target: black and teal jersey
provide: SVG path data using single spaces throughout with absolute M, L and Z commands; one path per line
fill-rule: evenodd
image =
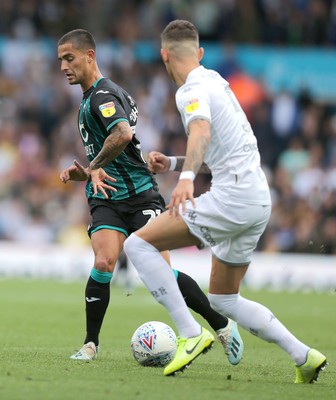
M 122 88 L 107 78 L 102 78 L 95 82 L 93 86 L 85 92 L 79 109 L 78 120 L 79 131 L 82 139 L 86 154 L 89 163 L 95 158 L 100 151 L 111 128 L 121 121 L 127 121 L 133 131 L 133 136 L 132 140 L 118 157 L 104 168 L 107 174 L 117 179 L 117 181 L 111 184 L 117 189 L 117 192 L 107 191 L 111 200 L 119 200 L 126 199 L 151 188 L 156 185 L 153 176 L 149 171 L 146 163 L 141 154 L 141 145 L 135 134 L 138 112 L 136 103 L 132 97 Z M 99 192 L 94 196 L 91 180 L 88 180 L 86 187 L 86 194 L 87 198 L 104 198 L 103 194 Z

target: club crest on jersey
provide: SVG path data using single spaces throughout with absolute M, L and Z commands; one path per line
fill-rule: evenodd
M 116 112 L 115 106 L 114 102 L 110 102 L 102 104 L 99 107 L 99 109 L 103 116 L 106 118 L 113 116 Z
M 198 99 L 193 99 L 185 103 L 184 104 L 184 108 L 186 112 L 190 113 L 197 110 L 199 107 L 199 103 Z

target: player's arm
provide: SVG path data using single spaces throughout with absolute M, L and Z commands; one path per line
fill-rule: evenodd
M 147 163 L 150 171 L 154 173 L 164 173 L 168 171 L 180 171 L 181 173 L 183 167 L 186 156 L 181 156 L 169 157 L 160 152 L 153 151 L 148 154 Z M 211 172 L 207 165 L 203 162 L 198 172 L 204 174 L 210 174 Z
M 203 119 L 194 119 L 188 124 L 189 133 L 186 154 L 179 180 L 177 185 L 172 193 L 171 199 L 168 207 L 171 215 L 179 216 L 179 206 L 182 205 L 182 212 L 186 213 L 186 200 L 190 200 L 195 208 L 194 196 L 193 198 L 194 190 L 194 185 L 193 181 L 204 162 L 204 158 L 209 145 L 211 136 L 210 129 L 210 121 Z
M 175 158 L 178 160 L 177 161 L 174 171 L 180 171 L 180 173 L 183 169 L 184 164 L 186 157 L 187 156 L 179 156 Z M 209 168 L 206 163 L 203 162 L 199 169 L 198 173 L 205 174 L 210 174 L 211 172 Z
M 125 121 L 121 121 L 111 128 L 102 148 L 95 158 L 92 160 L 89 167 L 90 171 L 105 167 L 107 165 L 111 162 L 115 160 L 132 140 L 133 133 L 129 124 Z
M 189 131 L 186 153 L 182 169 L 182 173 L 186 171 L 192 171 L 196 176 L 204 163 L 204 158 L 210 142 L 210 124 L 208 120 L 202 119 L 195 119 L 190 122 L 188 127 Z
M 121 121 L 112 127 L 100 151 L 97 155 L 91 162 L 89 166 L 89 172 L 91 176 L 94 192 L 96 194 L 98 190 L 102 192 L 107 199 L 108 197 L 104 189 L 116 191 L 115 188 L 105 183 L 104 179 L 115 183 L 116 179 L 108 175 L 103 168 L 118 157 L 121 153 L 131 141 L 133 136 L 133 133 L 129 124 L 125 121 Z

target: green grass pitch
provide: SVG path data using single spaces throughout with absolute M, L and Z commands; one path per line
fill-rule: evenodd
M 84 338 L 84 303 L 83 294 L 85 282 L 72 282 L 1 279 L 0 284 L 0 400 L 66 400 L 70 399 L 91 400 L 112 399 L 129 400 L 158 399 L 199 400 L 215 399 L 246 400 L 335 399 L 336 395 L 335 367 L 336 343 L 335 292 L 322 293 L 254 292 L 243 289 L 242 294 L 250 299 L 258 301 L 268 306 L 283 323 L 299 338 L 309 345 L 318 349 L 327 355 L 329 365 L 321 375 L 318 383 L 313 385 L 294 385 L 294 367 L 288 355 L 275 345 L 266 343 L 241 330 L 245 345 L 244 358 L 238 366 L 229 366 L 220 343 L 216 342 L 211 352 L 198 358 L 187 371 L 174 377 L 164 377 L 160 368 L 142 367 L 135 362 L 130 350 L 130 339 L 135 329 L 141 324 L 150 320 L 161 320 L 175 328 L 164 308 L 155 302 L 149 293 L 142 287 L 135 288 L 129 296 L 122 287 L 112 286 L 110 304 L 103 327 L 100 340 L 101 350 L 100 356 L 95 362 L 83 363 L 69 360 L 69 356 L 80 347 Z M 198 320 L 209 328 L 206 322 L 197 316 Z

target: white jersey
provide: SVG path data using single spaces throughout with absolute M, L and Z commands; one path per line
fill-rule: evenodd
M 190 72 L 184 85 L 179 88 L 176 94 L 176 103 L 186 132 L 188 135 L 188 126 L 191 121 L 197 119 L 204 119 L 209 121 L 211 125 L 211 140 L 204 161 L 212 172 L 212 179 L 211 192 L 217 199 L 243 202 L 241 203 L 271 205 L 270 192 L 266 178 L 260 166 L 260 155 L 258 150 L 256 138 L 248 121 L 234 94 L 229 87 L 229 83 L 216 72 L 200 66 Z

